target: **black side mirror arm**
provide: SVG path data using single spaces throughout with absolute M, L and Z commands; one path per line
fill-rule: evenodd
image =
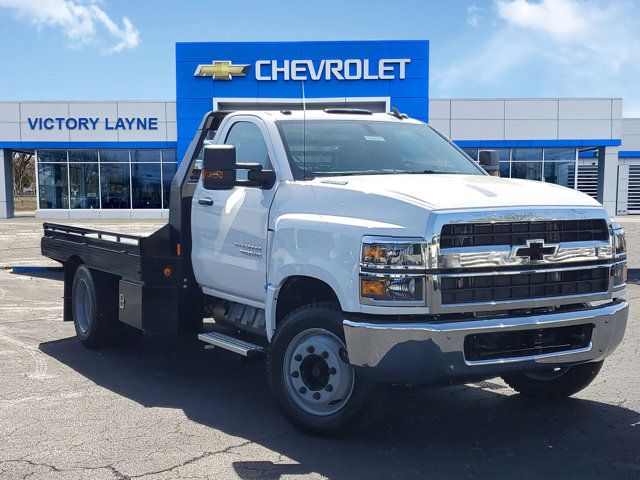
M 269 189 L 274 185 L 276 179 L 275 170 L 263 169 L 262 165 L 258 163 L 243 163 L 237 164 L 236 169 L 248 170 L 247 176 L 248 180 L 242 180 L 236 181 L 236 185 L 241 186 L 260 187 L 258 188 Z

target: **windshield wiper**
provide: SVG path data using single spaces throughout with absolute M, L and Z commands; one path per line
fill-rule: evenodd
M 314 176 L 321 177 L 341 176 L 378 175 L 404 173 L 406 172 L 395 170 L 364 170 L 360 171 L 334 172 L 316 172 Z
M 411 174 L 458 174 L 458 172 L 439 171 L 428 169 L 427 169 L 420 171 L 416 171 L 404 172 L 402 173 Z

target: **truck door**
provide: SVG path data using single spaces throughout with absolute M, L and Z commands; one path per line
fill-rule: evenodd
M 194 194 L 192 209 L 192 259 L 195 276 L 205 293 L 230 299 L 238 297 L 260 304 L 265 301 L 266 287 L 267 234 L 269 211 L 277 186 L 267 189 L 237 186 L 229 190 L 204 190 L 201 178 Z M 264 169 L 272 169 L 273 150 L 266 126 L 259 118 L 250 116 L 238 116 L 221 132 L 220 143 L 229 144 L 236 146 L 236 158 L 238 163 L 261 163 Z M 246 172 L 238 170 L 238 179 L 246 179 Z

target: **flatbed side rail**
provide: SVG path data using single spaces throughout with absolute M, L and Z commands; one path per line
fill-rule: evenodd
M 128 279 L 139 281 L 141 277 L 142 263 L 141 255 L 142 241 L 144 237 L 52 223 L 43 223 L 44 234 L 41 241 L 41 249 L 42 255 L 65 264 L 72 256 L 80 259 L 87 267 Z
M 119 243 L 124 243 L 130 245 L 140 245 L 141 236 L 107 231 L 59 224 L 46 222 L 43 225 L 45 236 L 48 233 L 59 233 L 102 240 Z

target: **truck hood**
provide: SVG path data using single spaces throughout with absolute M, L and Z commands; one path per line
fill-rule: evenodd
M 392 175 L 378 175 L 327 177 L 313 179 L 316 195 L 325 196 L 322 194 L 340 195 L 335 190 L 347 190 L 351 193 L 360 192 L 367 195 L 388 197 L 397 201 L 402 201 L 431 210 L 507 207 L 524 207 L 541 206 L 570 207 L 583 206 L 594 207 L 601 206 L 596 200 L 576 190 L 549 183 L 528 180 L 506 179 L 491 176 L 471 175 L 441 174 L 407 175 L 396 174 Z

